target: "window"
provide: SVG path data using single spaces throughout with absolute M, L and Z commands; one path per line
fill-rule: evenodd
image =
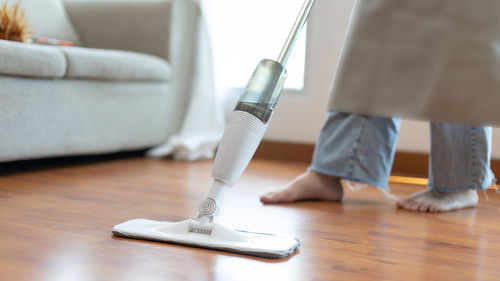
M 213 38 L 216 73 L 216 85 L 218 89 L 235 88 L 243 88 L 246 84 L 256 66 L 261 59 L 268 58 L 276 60 L 300 9 L 304 0 L 213 0 L 214 29 L 212 33 Z M 304 27 L 286 67 L 288 74 L 284 89 L 301 90 L 304 84 L 304 75 L 306 55 L 306 27 Z

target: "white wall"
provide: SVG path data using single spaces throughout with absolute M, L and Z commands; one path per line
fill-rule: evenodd
M 315 142 L 326 117 L 326 102 L 328 98 L 330 85 L 333 79 L 349 17 L 354 0 L 333 1 L 329 0 L 317 0 L 309 24 L 307 43 L 307 54 L 305 86 L 303 93 L 283 93 L 271 123 L 264 138 L 270 140 L 308 143 Z M 419 152 L 429 152 L 429 132 L 428 123 L 404 120 L 402 125 L 397 145 L 398 151 Z M 494 158 L 500 158 L 500 138 L 494 136 L 500 136 L 500 129 L 493 129 L 492 153 Z

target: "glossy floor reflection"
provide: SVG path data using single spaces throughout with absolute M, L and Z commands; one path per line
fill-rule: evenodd
M 209 161 L 192 164 L 139 158 L 128 158 L 66 166 L 55 166 L 45 169 L 11 170 L 5 174 L 0 173 L 0 280 L 268 280 L 498 280 L 500 260 L 500 196 L 493 190 L 488 190 L 489 202 L 481 193 L 479 208 L 440 214 L 417 213 L 396 209 L 395 204 L 372 187 L 357 192 L 347 191 L 344 203 L 312 201 L 281 205 L 261 205 L 259 195 L 282 186 L 305 169 L 307 164 L 255 160 L 240 181 L 227 194 L 218 220 L 232 228 L 294 236 L 301 240 L 302 245 L 298 253 L 284 260 L 269 260 L 181 246 L 111 237 L 110 228 L 125 220 L 143 217 L 157 220 L 176 221 L 195 216 L 198 202 L 209 188 L 211 165 Z M 395 196 L 406 196 L 423 187 L 415 185 L 391 184 Z

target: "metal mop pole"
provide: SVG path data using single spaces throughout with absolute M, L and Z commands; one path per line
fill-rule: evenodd
M 285 66 L 293 48 L 295 43 L 299 36 L 302 28 L 307 20 L 307 19 L 315 1 L 316 0 L 306 0 L 303 5 L 287 39 L 281 51 L 277 60 L 282 66 Z

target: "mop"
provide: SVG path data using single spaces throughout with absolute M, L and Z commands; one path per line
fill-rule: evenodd
M 293 47 L 314 3 L 314 0 L 306 0 L 279 56 L 277 61 L 265 59 L 260 62 L 253 73 L 243 93 L 240 97 L 230 117 L 217 151 L 212 171 L 213 183 L 207 195 L 199 204 L 197 218 L 189 219 L 179 222 L 166 222 L 143 219 L 133 219 L 117 225 L 112 229 L 112 233 L 117 236 L 139 239 L 157 241 L 218 250 L 268 258 L 283 258 L 288 256 L 298 249 L 300 243 L 298 239 L 270 234 L 258 233 L 239 230 L 233 230 L 214 221 L 224 192 L 236 182 L 246 168 L 260 143 L 272 115 L 286 79 L 286 71 L 285 66 Z

